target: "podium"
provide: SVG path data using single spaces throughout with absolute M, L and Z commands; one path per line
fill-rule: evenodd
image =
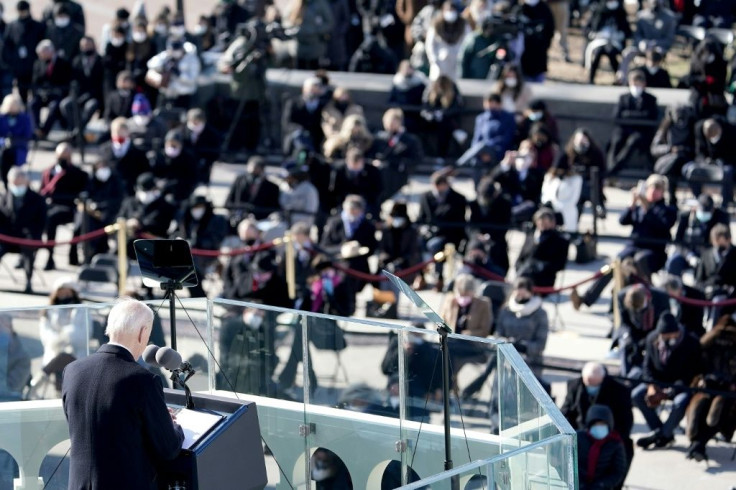
M 252 402 L 203 394 L 192 394 L 196 410 L 220 413 L 224 418 L 190 448 L 182 450 L 178 457 L 164 465 L 164 469 L 160 473 L 159 490 L 169 490 L 177 481 L 182 489 L 191 490 L 236 490 L 263 489 L 267 483 L 267 477 L 256 404 Z M 166 404 L 184 406 L 186 402 L 184 391 L 164 389 Z

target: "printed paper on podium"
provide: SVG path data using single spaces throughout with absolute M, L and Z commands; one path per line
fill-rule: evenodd
M 189 449 L 193 446 L 216 425 L 225 417 L 216 414 L 187 409 L 182 407 L 172 408 L 177 422 L 182 427 L 185 438 L 181 448 L 185 449 Z

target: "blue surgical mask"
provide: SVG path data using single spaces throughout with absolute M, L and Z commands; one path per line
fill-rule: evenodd
M 601 440 L 607 437 L 609 433 L 609 429 L 608 426 L 599 424 L 594 426 L 590 428 L 590 433 L 592 437 L 598 440 Z
M 322 286 L 324 291 L 327 295 L 332 296 L 334 293 L 334 285 L 333 281 L 331 277 L 324 277 L 323 275 L 322 280 Z
M 596 386 L 585 386 L 585 388 L 588 394 L 589 395 L 593 397 L 597 396 L 600 391 L 600 385 Z
M 696 219 L 702 223 L 705 223 L 709 221 L 712 217 L 712 212 L 708 212 L 700 210 L 696 210 Z

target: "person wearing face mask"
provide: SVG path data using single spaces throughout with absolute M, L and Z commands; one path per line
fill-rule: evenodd
M 635 441 L 637 446 L 646 449 L 653 445 L 657 448 L 664 448 L 674 442 L 674 431 L 684 417 L 689 402 L 692 397 L 691 392 L 680 389 L 676 386 L 663 386 L 657 383 L 689 387 L 694 378 L 703 372 L 700 343 L 698 339 L 686 332 L 670 312 L 665 312 L 659 317 L 656 329 L 647 335 L 643 368 L 642 382 L 632 390 L 632 402 L 642 413 L 652 433 Z M 672 400 L 672 408 L 666 420 L 662 421 L 655 409 L 665 400 Z
M 145 76 L 147 72 L 147 63 L 157 52 L 153 39 L 149 36 L 147 31 L 148 27 L 147 21 L 143 18 L 139 18 L 134 22 L 130 41 L 128 45 L 126 54 L 127 64 L 126 69 L 130 71 L 133 77 L 136 87 L 142 88 L 147 97 L 151 98 L 155 91 L 145 83 Z
M 154 175 L 150 171 L 140 175 L 136 181 L 135 194 L 124 199 L 118 215 L 119 218 L 125 218 L 129 232 L 128 251 L 130 257 L 135 256 L 133 242 L 137 236 L 142 234 L 153 235 L 157 237 L 166 237 L 172 221 L 176 215 L 177 208 L 166 200 L 157 185 Z
M 93 116 L 103 104 L 104 98 L 103 91 L 104 69 L 102 59 L 96 51 L 94 40 L 88 36 L 83 36 L 79 42 L 78 54 L 72 59 L 72 83 L 76 83 L 77 87 L 76 91 L 61 101 L 60 111 L 67 128 L 71 128 L 71 136 L 74 137 L 83 132 Z
M 29 176 L 18 167 L 12 167 L 8 173 L 7 191 L 0 199 L 0 233 L 19 238 L 41 240 L 45 226 L 47 206 L 43 197 L 29 188 Z M 36 252 L 35 248 L 20 247 L 12 244 L 0 244 L 0 257 L 8 253 L 20 254 L 20 267 L 24 269 L 26 277 L 25 293 L 32 293 L 31 281 Z
M 222 145 L 222 138 L 218 131 L 209 124 L 204 111 L 198 108 L 194 108 L 187 111 L 186 122 L 186 126 L 183 130 L 183 140 L 184 148 L 192 152 L 197 163 L 197 182 L 205 184 L 209 184 L 211 171 L 213 165 L 220 155 L 220 149 Z
M 547 131 L 552 142 L 557 143 L 560 141 L 557 120 L 547 108 L 547 104 L 542 99 L 533 99 L 529 104 L 528 108 L 524 110 L 521 116 L 521 121 L 518 126 L 515 141 L 518 143 L 530 137 L 530 132 L 533 126 L 538 123 L 543 124 Z
M 586 36 L 588 41 L 585 47 L 583 64 L 589 71 L 589 83 L 594 84 L 597 71 L 600 61 L 603 56 L 607 57 L 614 72 L 620 67 L 618 58 L 622 53 L 627 39 L 631 37 L 632 33 L 622 1 L 617 0 L 609 0 L 598 3 L 585 29 Z
M 0 317 L 0 356 L 4 361 L 5 366 L 0 390 L 0 398 L 3 402 L 28 400 L 22 394 L 31 376 L 31 358 L 24 347 L 20 336 L 13 327 L 13 317 L 7 313 L 2 313 Z M 6 452 L 0 458 L 0 464 L 5 468 L 11 458 Z M 0 481 L 4 484 L 11 483 L 3 477 Z
M 693 25 L 706 28 L 721 28 L 730 29 L 734 21 L 733 2 L 726 0 L 716 0 L 709 2 L 703 2 L 699 3 L 695 14 L 693 18 Z
M 123 39 L 130 39 L 130 12 L 125 8 L 121 8 L 116 9 L 114 18 L 111 22 L 103 24 L 100 40 L 100 46 L 106 46 L 110 43 L 112 38 L 115 37 L 115 30 L 120 27 Z
M 104 45 L 103 60 L 103 65 L 105 69 L 105 94 L 114 91 L 114 87 L 120 88 L 116 84 L 119 74 L 127 69 L 127 54 L 129 47 L 129 43 L 127 29 L 119 25 L 112 29 L 109 41 Z
M 584 365 L 580 376 L 567 381 L 566 396 L 560 410 L 563 415 L 575 430 L 585 430 L 587 417 L 591 409 L 595 406 L 606 406 L 612 413 L 612 424 L 609 428 L 620 436 L 624 443 L 626 453 L 627 469 L 633 457 L 633 443 L 629 437 L 634 423 L 630 389 L 619 381 L 608 375 L 606 368 L 599 362 L 589 362 Z
M 515 115 L 517 123 L 521 122 L 524 111 L 528 109 L 532 96 L 532 91 L 529 85 L 525 84 L 519 68 L 513 64 L 507 64 L 504 67 L 499 78 L 494 87 L 494 92 L 500 95 L 501 101 L 502 109 Z
M 484 338 L 490 334 L 493 321 L 490 303 L 487 298 L 477 296 L 477 281 L 472 275 L 464 273 L 455 277 L 452 290 L 446 293 L 439 313 L 456 334 L 466 335 Z M 474 343 L 460 342 L 456 343 L 450 340 L 450 352 L 453 357 L 452 368 L 456 374 L 466 362 L 486 350 Z
M 565 160 L 570 167 L 581 177 L 583 182 L 580 197 L 577 205 L 579 216 L 583 212 L 585 203 L 589 202 L 597 207 L 592 211 L 597 213 L 599 218 L 604 218 L 606 212 L 604 203 L 606 198 L 603 192 L 603 183 L 605 175 L 605 159 L 603 153 L 588 130 L 584 128 L 577 128 L 565 145 L 564 152 L 559 156 L 559 161 Z M 598 184 L 599 203 L 593 203 L 593 185 L 591 172 L 592 168 L 597 168 L 599 177 Z
M 441 74 L 453 80 L 457 77 L 458 60 L 464 39 L 469 34 L 470 29 L 465 20 L 461 17 L 454 3 L 450 1 L 446 1 L 442 4 L 441 15 L 436 16 L 427 32 L 426 39 L 426 51 L 429 64 L 429 79 L 435 81 Z
M 736 146 L 734 139 L 736 135 L 736 129 L 721 116 L 717 115 L 695 123 L 695 153 L 694 160 L 682 166 L 682 175 L 688 182 L 693 194 L 697 195 L 701 193 L 703 183 L 714 183 L 721 182 L 722 205 L 727 206 L 732 202 L 734 194 L 733 183 L 733 170 L 736 160 L 734 153 Z
M 116 220 L 123 198 L 123 183 L 121 178 L 106 161 L 100 160 L 94 164 L 92 175 L 88 178 L 87 188 L 77 201 L 76 215 L 74 221 L 74 236 L 78 236 L 85 232 L 89 232 L 100 229 Z M 88 264 L 94 255 L 105 253 L 109 251 L 107 236 L 92 240 L 86 245 L 82 246 L 84 254 L 83 263 Z M 69 258 L 70 265 L 79 265 L 77 244 L 70 245 Z
M 492 170 L 489 175 L 500 186 L 502 194 L 512 203 L 512 221 L 518 223 L 529 222 L 541 202 L 541 193 L 544 177 L 544 170 L 536 166 L 536 149 L 530 140 L 525 140 L 520 144 L 518 152 L 508 150 L 499 165 Z
M 207 250 L 219 250 L 229 228 L 228 223 L 224 216 L 214 213 L 212 204 L 205 196 L 194 194 L 186 200 L 181 214 L 177 220 L 177 227 L 171 238 L 183 238 L 187 240 L 192 248 Z M 194 256 L 194 262 L 198 277 L 205 277 L 208 271 L 217 264 L 217 257 Z M 200 281 L 197 286 L 190 288 L 190 297 L 206 297 Z
M 451 187 L 449 177 L 453 171 L 451 166 L 433 173 L 430 178 L 432 189 L 424 193 L 420 199 L 420 211 L 415 222 L 420 226 L 420 235 L 422 239 L 425 254 L 431 256 L 443 250 L 447 244 L 453 244 L 457 250 L 462 241 L 467 238 L 465 230 L 463 226 L 466 221 L 466 213 L 467 201 L 465 197 Z M 443 264 L 439 262 L 434 265 L 434 272 L 436 280 L 434 288 L 439 292 L 444 290 Z M 419 273 L 414 282 L 414 290 L 425 289 L 426 285 L 423 273 Z
M 392 79 L 392 84 L 388 99 L 388 104 L 393 107 L 400 107 L 404 112 L 406 130 L 415 134 L 420 130 L 421 118 L 418 110 L 407 109 L 403 109 L 404 106 L 420 106 L 422 103 L 422 96 L 426 87 L 427 79 L 425 75 L 420 71 L 416 71 L 408 60 L 404 60 L 399 63 L 399 67 L 397 72 Z
M 710 195 L 703 193 L 698 198 L 696 203 L 687 211 L 681 212 L 678 218 L 678 223 L 675 235 L 676 250 L 670 254 L 666 267 L 669 274 L 681 276 L 685 270 L 696 267 L 709 244 L 711 231 L 717 224 L 721 223 L 728 226 L 730 218 L 727 212 L 715 206 L 713 199 Z
M 303 83 L 301 96 L 288 99 L 285 104 L 282 116 L 282 134 L 291 136 L 292 140 L 297 132 L 304 131 L 308 132 L 310 141 L 313 149 L 322 148 L 322 143 L 324 139 L 324 134 L 322 130 L 322 109 L 324 105 L 321 99 L 324 89 L 318 77 L 309 77 Z
M 421 142 L 418 137 L 408 132 L 404 124 L 404 112 L 398 108 L 390 108 L 382 116 L 383 130 L 376 134 L 373 147 L 370 152 L 381 173 L 382 179 L 382 194 L 379 198 L 379 202 L 383 202 L 391 197 L 404 186 L 408 183 L 409 174 L 417 163 L 423 161 L 424 156 Z
M 250 16 L 247 10 L 237 2 L 232 0 L 220 0 L 214 7 L 212 15 L 207 18 L 215 44 L 223 48 L 228 45 L 233 41 L 233 35 L 237 30 L 238 25 L 243 23 L 249 20 Z
M 284 165 L 287 174 L 285 179 L 282 183 L 278 195 L 278 204 L 288 222 L 301 221 L 310 225 L 314 224 L 316 215 L 320 208 L 320 199 L 319 194 L 315 186 L 310 181 L 307 167 L 296 162 L 290 161 Z
M 689 105 L 683 104 L 668 108 L 652 141 L 650 148 L 652 156 L 655 160 L 654 172 L 660 175 L 669 177 L 669 199 L 674 205 L 677 201 L 676 191 L 678 182 L 684 166 L 693 160 L 695 145 L 695 127 L 696 121 L 693 109 Z
M 637 12 L 632 45 L 624 50 L 621 68 L 616 77 L 620 80 L 626 80 L 628 75 L 628 68 L 635 57 L 643 55 L 651 50 L 657 51 L 664 57 L 674 43 L 678 22 L 688 26 L 689 22 L 684 21 L 669 8 L 669 3 L 664 0 L 644 0 L 642 4 L 642 9 Z M 659 86 L 649 83 L 650 88 Z M 666 88 L 670 87 L 668 77 Z
M 619 100 L 613 115 L 616 125 L 612 133 L 607 160 L 610 175 L 615 175 L 636 156 L 651 161 L 650 147 L 655 131 L 655 125 L 659 118 L 659 111 L 656 97 L 646 91 L 646 77 L 642 71 L 635 70 L 629 73 L 629 92 L 620 96 Z M 645 125 L 639 123 L 650 123 Z
M 326 138 L 333 137 L 339 133 L 345 119 L 352 115 L 363 117 L 363 108 L 359 105 L 352 102 L 350 94 L 348 90 L 338 86 L 333 93 L 332 99 L 326 104 L 322 110 L 322 131 Z
M 117 118 L 128 118 L 132 116 L 131 112 L 134 96 L 135 82 L 131 72 L 124 70 L 117 74 L 115 83 L 116 89 L 106 92 L 105 105 L 103 116 L 106 122 L 110 123 Z
M 197 91 L 201 65 L 195 45 L 187 41 L 171 38 L 166 50 L 152 57 L 147 64 L 146 82 L 153 87 L 158 89 L 159 95 L 163 97 L 165 106 L 185 109 L 189 108 L 193 94 Z
M 167 124 L 161 114 L 154 116 L 152 112 L 151 104 L 146 96 L 142 93 L 138 93 L 133 96 L 133 101 L 131 105 L 131 116 L 127 121 L 130 137 L 136 146 L 144 152 L 154 151 L 159 153 L 164 144 L 164 140 L 167 132 Z
M 492 92 L 485 97 L 483 102 L 484 112 L 476 116 L 471 146 L 460 158 L 459 162 L 469 161 L 474 158 L 476 166 L 486 169 L 490 167 L 495 163 L 501 161 L 508 152 L 512 150 L 513 139 L 516 126 L 514 115 L 502 108 L 502 103 L 500 94 Z
M 301 304 L 301 310 L 332 315 L 349 317 L 355 313 L 356 290 L 353 282 L 341 272 L 335 269 L 330 258 L 320 253 L 315 256 L 311 266 L 315 273 L 307 282 L 309 289 L 309 294 Z M 341 351 L 347 346 L 344 332 L 334 320 L 311 317 L 309 321 L 309 341 L 321 350 Z M 287 362 L 279 375 L 278 382 L 280 390 L 288 392 L 293 389 L 298 365 L 303 360 L 302 331 L 302 325 L 300 321 L 295 326 L 292 346 Z M 310 362 L 308 372 L 311 392 L 318 387 L 317 378 Z
M 121 178 L 124 185 L 124 196 L 130 196 L 134 194 L 136 181 L 141 174 L 150 172 L 151 168 L 145 153 L 132 142 L 126 118 L 119 117 L 111 121 L 110 128 L 110 136 L 111 140 L 103 145 L 100 150 L 100 158 L 108 162 Z
M 183 146 L 183 135 L 180 129 L 172 129 L 166 134 L 163 154 L 158 154 L 152 163 L 152 172 L 160 184 L 164 195 L 171 196 L 174 202 L 182 202 L 189 198 L 197 183 L 197 166 L 194 154 Z
M 54 23 L 56 15 L 57 9 L 61 7 L 65 10 L 69 19 L 69 25 L 73 26 L 82 32 L 85 32 L 86 24 L 84 9 L 78 2 L 71 0 L 53 0 L 53 3 L 45 8 L 42 15 L 42 21 L 46 23 L 49 27 Z
M 19 94 L 25 104 L 32 79 L 34 62 L 37 58 L 36 47 L 44 38 L 45 30 L 45 25 L 31 17 L 30 10 L 30 4 L 25 0 L 19 0 L 16 5 L 18 18 L 7 25 L 2 46 L 2 58 L 11 70 L 14 80 L 18 87 Z
M 269 248 L 253 252 L 235 255 L 230 258 L 223 274 L 223 288 L 222 297 L 229 299 L 240 300 L 245 298 L 252 293 L 256 284 L 253 277 L 256 264 L 265 257 L 275 260 L 275 252 Z M 256 221 L 251 218 L 246 218 L 237 225 L 237 233 L 241 243 L 238 248 L 258 247 L 263 244 L 261 232 Z
M 320 246 L 329 253 L 336 253 L 345 242 L 354 241 L 358 243 L 360 247 L 366 249 L 367 254 L 358 255 L 347 260 L 348 267 L 366 273 L 371 273 L 368 257 L 376 251 L 378 245 L 375 225 L 366 216 L 367 207 L 365 199 L 358 195 L 351 194 L 346 197 L 342 204 L 342 209 L 340 213 L 328 219 L 325 225 L 323 234 L 320 241 Z M 347 280 L 354 282 L 353 286 L 356 291 L 362 290 L 368 282 L 351 277 Z
M 575 173 L 566 160 L 562 159 L 550 168 L 545 175 L 541 195 L 541 202 L 551 206 L 554 211 L 562 216 L 562 221 L 561 226 L 564 231 L 573 233 L 577 231 L 579 215 L 578 212 L 578 205 L 580 198 L 583 184 L 582 177 Z
M 321 448 L 317 448 L 310 460 L 311 474 L 311 479 L 315 481 L 315 488 L 318 490 L 353 490 L 353 486 L 350 475 L 344 463 L 336 454 L 329 450 Z M 366 398 L 354 396 L 354 398 L 360 398 L 361 411 L 366 411 L 370 412 L 374 405 L 375 400 L 370 394 Z
M 579 489 L 584 490 L 615 490 L 623 484 L 627 471 L 627 464 L 624 444 L 619 433 L 614 428 L 614 419 L 610 409 L 604 405 L 597 404 L 590 407 L 586 419 L 585 427 L 577 431 Z
M 156 16 L 152 22 L 152 25 L 150 29 L 151 38 L 155 48 L 155 52 L 160 52 L 165 50 L 166 48 L 169 32 L 170 21 L 168 11 L 162 11 Z
M 220 331 L 219 344 L 220 357 L 219 362 L 220 370 L 216 375 L 216 386 L 220 389 L 262 396 L 277 397 L 275 382 L 271 379 L 279 362 L 275 347 L 277 312 L 248 307 L 224 320 Z M 292 306 L 289 300 L 286 280 L 278 274 L 271 258 L 267 257 L 255 264 L 254 280 L 258 287 L 246 300 L 266 304 L 288 308 Z
M 70 62 L 79 54 L 79 43 L 84 34 L 83 29 L 76 25 L 72 24 L 68 6 L 63 3 L 58 3 L 54 6 L 53 13 L 53 20 L 47 25 L 46 38 L 52 41 L 56 49 L 58 57 L 65 59 Z
M 249 158 L 245 172 L 237 177 L 231 186 L 224 205 L 230 210 L 230 222 L 236 224 L 247 215 L 251 214 L 258 220 L 266 219 L 269 215 L 280 208 L 279 199 L 279 187 L 266 177 L 265 171 L 266 163 L 262 157 L 254 156 Z
M 549 287 L 554 286 L 557 273 L 564 269 L 567 261 L 570 240 L 557 229 L 557 220 L 554 211 L 547 207 L 542 207 L 535 213 L 533 220 L 535 227 L 534 232 L 528 233 L 517 260 L 516 265 L 517 275 L 529 277 L 540 287 Z
M 549 329 L 549 322 L 547 314 L 542 305 L 542 298 L 534 293 L 535 282 L 527 277 L 518 277 L 515 282 L 506 304 L 499 312 L 495 328 L 494 336 L 503 338 L 512 343 L 538 379 L 541 379 L 542 369 L 542 354 L 545 348 Z
M 669 72 L 661 66 L 664 59 L 664 53 L 656 48 L 651 48 L 646 51 L 645 56 L 646 54 L 644 69 L 646 77 L 646 86 L 652 88 L 672 88 L 672 85 Z
M 730 229 L 727 224 L 718 223 L 710 230 L 710 247 L 703 250 L 695 274 L 696 284 L 703 289 L 710 300 L 719 295 L 728 294 L 736 285 L 736 248 L 732 245 Z
M 60 143 L 56 149 L 56 163 L 42 172 L 39 194 L 45 198 L 48 205 L 45 231 L 47 241 L 55 241 L 56 233 L 58 226 L 73 222 L 75 211 L 75 200 L 87 187 L 88 177 L 87 173 L 72 163 L 72 147 L 66 143 Z M 53 254 L 54 247 L 48 247 L 49 256 L 44 270 L 55 270 L 55 265 Z
M 26 163 L 29 143 L 33 135 L 33 127 L 30 114 L 26 112 L 20 96 L 13 93 L 4 97 L 0 109 L 0 139 L 3 143 L 0 147 L 1 158 L 0 171 L 3 183 L 7 185 L 7 175 L 10 169 L 16 166 L 21 166 Z
M 380 212 L 383 182 L 380 170 L 373 164 L 366 159 L 364 151 L 354 146 L 349 146 L 346 152 L 344 164 L 337 167 L 335 171 L 334 186 L 333 190 L 339 204 L 349 195 L 357 195 L 362 197 L 366 204 L 366 212 L 376 218 Z
M 526 81 L 540 83 L 544 82 L 547 69 L 548 53 L 555 31 L 555 23 L 553 15 L 547 3 L 539 0 L 524 0 L 523 4 L 518 5 L 512 10 L 513 14 L 519 17 L 524 16 L 531 24 L 536 25 L 534 29 L 524 30 L 524 50 L 521 55 L 520 66 Z
M 558 160 L 560 149 L 558 145 L 554 140 L 549 130 L 543 121 L 537 121 L 530 127 L 528 139 L 534 147 L 536 152 L 536 159 L 535 166 L 544 171 L 548 171 Z
M 36 48 L 36 53 L 38 57 L 33 66 L 33 75 L 31 83 L 31 89 L 33 97 L 29 105 L 30 111 L 33 115 L 36 127 L 35 134 L 38 139 L 45 139 L 49 132 L 60 115 L 60 102 L 68 95 L 72 78 L 72 69 L 69 61 L 57 56 L 54 45 L 47 39 L 43 39 Z M 47 108 L 46 118 L 41 122 L 41 111 L 43 107 Z
M 484 176 L 479 183 L 476 191 L 477 199 L 469 203 L 470 211 L 470 233 L 485 242 L 490 241 L 489 257 L 488 261 L 500 270 L 493 271 L 505 277 L 510 266 L 508 255 L 507 231 L 511 224 L 511 203 L 507 196 L 502 193 L 500 185 L 496 184 L 490 176 Z
M 393 204 L 382 230 L 381 237 L 378 245 L 379 259 L 378 269 L 396 272 L 418 263 L 421 261 L 421 252 L 419 246 L 419 236 L 418 231 L 408 214 L 406 201 L 396 200 Z M 381 289 L 389 289 L 394 292 L 396 299 L 393 307 L 395 314 L 398 310 L 399 291 L 395 289 L 390 281 L 385 281 L 380 284 Z M 411 275 L 403 278 L 405 282 L 410 283 L 416 275 Z

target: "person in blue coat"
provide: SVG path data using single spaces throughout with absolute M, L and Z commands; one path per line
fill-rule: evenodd
M 493 163 L 500 162 L 503 158 L 506 152 L 511 150 L 516 127 L 514 115 L 502 109 L 500 95 L 492 92 L 483 100 L 484 112 L 476 117 L 471 147 L 461 159 L 471 152 L 486 166 Z
M 11 94 L 4 98 L 0 107 L 0 142 L 1 162 L 0 166 L 3 183 L 7 184 L 7 175 L 11 167 L 25 165 L 28 152 L 28 144 L 33 132 L 33 126 L 30 116 L 26 111 L 19 95 Z

